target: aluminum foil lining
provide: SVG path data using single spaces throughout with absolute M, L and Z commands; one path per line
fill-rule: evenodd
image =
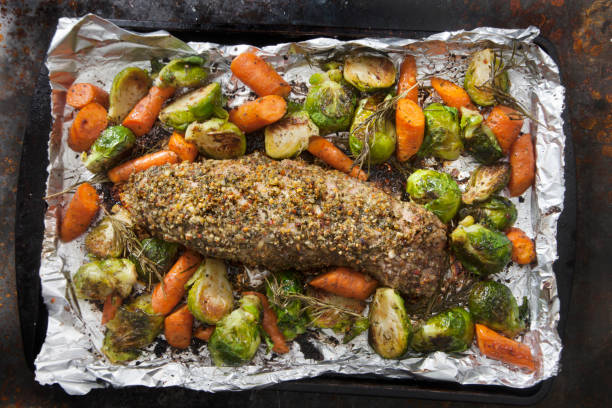
M 112 365 L 100 352 L 104 330 L 100 323 L 100 311 L 87 301 L 75 300 L 66 282 L 87 259 L 82 237 L 67 244 L 58 241 L 58 215 L 70 196 L 51 199 L 46 215 L 40 274 L 43 295 L 49 314 L 47 337 L 36 361 L 36 380 L 42 384 L 58 383 L 70 394 L 84 394 L 97 387 L 143 385 L 153 387 L 177 386 L 206 391 L 240 390 L 266 386 L 283 381 L 317 376 L 325 373 L 372 374 L 393 378 L 416 378 L 451 381 L 463 384 L 488 384 L 522 388 L 531 386 L 558 373 L 562 345 L 558 334 L 559 302 L 553 264 L 557 256 L 556 231 L 564 195 L 564 137 L 561 116 L 564 106 L 564 92 L 557 67 L 551 58 L 533 42 L 539 32 L 537 28 L 517 29 L 484 28 L 467 31 L 444 32 L 420 39 L 371 38 L 349 41 L 321 38 L 295 43 L 285 43 L 264 47 L 259 52 L 294 84 L 291 99 L 304 98 L 308 76 L 318 70 L 313 61 L 332 57 L 360 47 L 373 48 L 387 53 L 398 66 L 404 54 L 409 53 L 416 57 L 420 80 L 433 74 L 461 83 L 469 55 L 477 49 L 496 46 L 508 56 L 514 48 L 524 63 L 511 71 L 511 92 L 538 121 L 526 120 L 523 131 L 533 134 L 536 140 L 537 170 L 535 187 L 523 195 L 524 200 L 513 199 L 520 215 L 516 225 L 536 239 L 537 267 L 512 265 L 494 277 L 510 286 L 516 298 L 528 297 L 531 310 L 531 327 L 522 340 L 530 345 L 540 364 L 536 373 L 528 373 L 482 356 L 475 346 L 463 353 L 433 353 L 426 356 L 414 355 L 402 360 L 384 360 L 370 350 L 365 334 L 345 345 L 335 341 L 333 333 L 326 331 L 308 339 L 321 358 L 305 355 L 297 342 L 291 343 L 291 352 L 281 356 L 267 353 L 263 345 L 252 362 L 242 367 L 220 368 L 212 366 L 206 345 L 181 352 L 170 349 L 156 353 L 153 345 L 143 352 L 141 358 L 126 365 Z M 81 165 L 78 155 L 66 147 L 66 138 L 76 111 L 65 105 L 61 92 L 74 82 L 91 82 L 109 90 L 115 74 L 129 65 L 150 69 L 150 58 L 168 58 L 197 54 L 206 55 L 213 74 L 211 79 L 221 83 L 225 94 L 232 95 L 227 105 L 234 107 L 254 95 L 228 72 L 232 57 L 251 47 L 247 45 L 223 45 L 201 42 L 187 44 L 163 31 L 141 34 L 126 31 L 94 14 L 79 19 L 61 18 L 48 52 L 47 65 L 53 92 L 52 111 L 55 126 L 50 136 L 47 193 L 53 194 L 92 176 Z M 468 157 L 447 165 L 460 170 L 459 178 L 467 176 L 474 165 Z

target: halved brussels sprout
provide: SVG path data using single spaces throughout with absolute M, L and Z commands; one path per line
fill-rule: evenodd
M 246 138 L 243 132 L 234 124 L 225 120 L 217 118 L 214 118 L 202 123 L 196 122 L 190 124 L 185 134 L 185 139 L 190 142 L 196 144 L 199 152 L 213 159 L 228 159 L 240 157 L 246 153 Z
M 392 155 L 395 150 L 396 142 L 396 130 L 392 119 L 388 118 L 384 118 L 373 122 L 369 125 L 362 125 L 366 119 L 375 113 L 377 105 L 384 100 L 383 96 L 379 94 L 360 100 L 350 129 L 349 145 L 352 153 L 356 158 L 360 154 L 363 148 L 364 141 L 366 134 L 368 135 L 369 157 L 371 164 L 378 164 L 384 162 Z M 390 95 L 384 99 L 390 98 Z
M 354 322 L 344 336 L 343 335 L 342 343 L 345 344 L 349 342 L 368 329 L 370 325 L 369 317 L 361 317 L 363 318 L 358 318 L 354 320 Z
M 227 118 L 227 112 L 222 109 L 223 101 L 220 84 L 216 83 L 212 83 L 207 86 L 198 89 L 180 97 L 161 110 L 159 117 L 161 122 L 178 130 L 185 130 L 190 123 L 197 121 L 204 121 L 215 115 L 223 118 Z
M 106 216 L 88 233 L 85 239 L 85 245 L 89 253 L 99 258 L 104 258 L 111 257 L 115 258 L 121 256 L 125 250 L 125 246 L 123 242 L 115 236 L 115 231 L 110 217 Z M 120 206 L 117 205 L 112 208 L 113 213 L 112 217 L 119 222 L 124 224 L 129 227 L 133 226 L 133 222 L 128 212 Z
M 494 52 L 490 49 L 484 49 L 473 54 L 464 79 L 464 87 L 474 103 L 483 106 L 490 106 L 494 105 L 496 101 L 493 92 L 489 88 L 495 87 L 505 92 L 509 87 L 509 81 L 507 72 L 501 68 L 502 61 L 496 57 Z
M 314 123 L 318 126 L 321 134 L 327 134 L 348 129 L 357 103 L 356 96 L 353 88 L 349 84 L 342 80 L 341 73 L 336 70 L 332 70 L 327 73 L 319 73 L 313 74 L 310 78 L 311 85 L 304 104 L 305 109 Z
M 410 196 L 412 200 L 436 214 L 441 221 L 445 223 L 449 222 L 455 215 L 458 210 L 461 203 L 461 192 L 455 180 L 448 174 L 426 169 L 420 169 L 412 173 L 407 180 L 406 191 Z
M 474 325 L 470 313 L 461 307 L 454 307 L 438 314 L 430 318 L 423 324 L 419 328 L 414 335 L 411 346 L 416 352 L 427 353 L 436 351 L 453 352 L 462 352 L 469 348 L 473 340 L 474 334 Z
M 472 216 L 476 222 L 486 227 L 498 230 L 503 231 L 512 226 L 516 220 L 517 216 L 517 211 L 515 206 L 509 199 L 499 196 L 494 196 L 487 201 L 462 208 L 459 213 L 462 219 L 468 216 Z
M 227 277 L 227 269 L 225 263 L 221 260 L 211 258 L 207 258 L 200 265 L 193 276 L 187 284 L 187 286 L 191 286 L 188 293 L 187 302 L 188 308 L 195 318 L 204 323 L 209 324 L 215 324 L 220 321 L 223 317 L 230 313 L 233 307 L 234 300 L 231 285 Z
M 408 318 L 404 305 L 404 301 L 400 295 L 396 290 L 389 288 L 378 288 L 375 293 L 374 298 L 370 306 L 369 317 L 370 326 L 369 331 L 369 342 L 372 347 L 382 358 L 393 359 L 399 358 L 404 355 L 408 348 L 412 334 L 412 326 Z
M 475 170 L 470 177 L 466 191 L 462 195 L 462 201 L 466 204 L 470 205 L 476 202 L 482 202 L 487 200 L 493 195 L 505 187 L 508 183 L 510 176 L 510 166 L 506 163 L 497 164 L 488 166 L 482 165 Z
M 117 259 L 112 258 L 101 260 L 88 263 L 81 266 L 73 278 L 77 296 L 80 298 L 94 300 L 104 300 L 109 295 L 116 292 L 122 297 L 127 297 L 131 292 L 137 276 L 135 266 L 129 259 Z
M 204 58 L 197 56 L 192 56 L 184 58 L 176 59 L 171 61 L 162 68 L 158 76 L 159 81 L 166 86 L 179 87 L 196 87 L 202 85 L 208 76 L 208 70 L 202 66 L 205 62 Z
M 142 254 L 147 258 L 156 264 L 160 273 L 163 274 L 171 268 L 178 256 L 179 246 L 178 244 L 165 241 L 159 238 L 154 237 L 143 239 L 141 243 L 142 247 Z M 139 280 L 145 283 L 152 283 L 158 280 L 157 276 L 149 271 L 143 268 L 138 261 L 137 257 L 131 255 L 130 259 L 135 263 Z
M 129 361 L 137 359 L 140 355 L 140 351 L 136 349 L 132 349 L 124 351 L 116 350 L 113 343 L 113 335 L 111 331 L 107 331 L 104 339 L 102 348 L 101 350 L 105 355 L 111 362 L 113 364 L 123 363 Z
M 344 79 L 362 92 L 370 92 L 391 87 L 395 82 L 397 72 L 393 63 L 388 57 L 380 55 L 364 54 L 350 56 L 346 58 L 343 69 Z
M 459 133 L 458 110 L 438 103 L 432 103 L 423 110 L 426 122 L 426 128 L 423 142 L 418 153 L 420 157 L 433 156 L 445 160 L 456 160 L 463 149 L 463 145 Z
M 463 107 L 461 109 L 462 115 L 460 125 L 463 132 L 463 136 L 465 147 L 476 160 L 485 164 L 491 164 L 503 157 L 503 153 L 495 135 L 487 125 L 483 124 L 483 117 L 478 111 Z
M 114 124 L 118 124 L 122 122 L 134 106 L 147 94 L 152 82 L 151 79 L 146 71 L 137 67 L 127 67 L 121 71 L 114 77 L 109 96 L 109 106 L 108 115 L 109 123 Z
M 499 272 L 507 265 L 511 258 L 512 248 L 512 243 L 504 234 L 487 228 L 479 224 L 475 224 L 473 217 L 469 216 L 460 222 L 456 229 L 451 234 L 451 247 L 454 253 L 466 269 L 477 275 L 485 276 Z
M 486 281 L 476 283 L 471 290 L 468 302 L 469 309 L 474 319 L 475 323 L 480 323 L 509 337 L 514 337 L 526 328 L 525 322 L 521 319 L 518 305 L 510 289 L 503 284 L 495 281 Z
M 308 324 L 308 318 L 303 314 L 302 302 L 298 299 L 291 299 L 281 308 L 271 303 L 272 308 L 276 314 L 277 318 L 277 324 L 286 340 L 291 341 L 300 334 L 304 333 Z M 299 275 L 295 272 L 288 271 L 275 274 L 275 278 L 278 283 L 280 292 L 285 295 L 290 294 L 301 294 L 304 290 Z M 266 285 L 266 292 L 268 299 L 273 299 L 274 295 L 270 285 Z
M 85 152 L 82 155 L 82 160 L 86 168 L 93 173 L 100 173 L 110 168 L 115 164 L 134 146 L 136 139 L 131 130 L 123 126 L 118 125 L 109 127 L 103 131 L 91 147 L 89 154 Z
M 306 111 L 299 111 L 289 115 L 265 128 L 265 146 L 266 154 L 275 159 L 283 159 L 297 156 L 308 147 L 310 136 L 319 136 L 319 129 L 312 121 Z
M 307 312 L 310 322 L 314 327 L 323 328 L 329 328 L 338 333 L 343 333 L 348 331 L 354 322 L 354 317 L 341 311 L 328 308 L 321 310 L 314 308 L 309 308 Z M 307 289 L 307 295 L 318 299 L 328 304 L 335 305 L 358 314 L 362 312 L 365 308 L 365 302 L 355 299 L 347 298 L 333 294 L 320 290 L 313 289 L 309 287 Z

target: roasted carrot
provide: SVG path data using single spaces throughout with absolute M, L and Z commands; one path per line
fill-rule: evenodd
M 357 166 L 354 165 L 353 161 L 331 142 L 319 136 L 311 136 L 308 148 L 309 152 L 323 161 L 336 169 L 346 173 L 353 177 L 357 178 L 364 181 L 368 178 L 367 174 Z
M 167 150 L 163 150 L 157 152 L 145 155 L 121 164 L 109 170 L 107 174 L 109 179 L 114 183 L 119 183 L 127 181 L 132 173 L 143 171 L 151 167 L 158 166 L 165 164 L 174 164 L 179 162 L 179 157 L 175 152 Z
M 184 137 L 180 133 L 174 132 L 171 136 L 168 143 L 168 149 L 176 153 L 182 161 L 193 162 L 198 154 L 198 150 L 196 145 L 190 142 L 186 141 Z
M 405 97 L 406 98 L 418 104 L 418 98 L 417 75 L 416 59 L 411 55 L 406 55 L 400 67 L 400 71 L 398 83 L 398 95 L 402 94 L 403 92 L 408 91 Z
M 425 118 L 421 107 L 415 102 L 406 98 L 404 98 L 398 101 L 396 109 L 396 129 L 397 139 L 396 154 L 398 161 L 403 162 L 409 159 L 417 153 L 423 141 L 425 129 Z
M 230 67 L 233 74 L 255 92 L 258 96 L 275 95 L 285 97 L 290 93 L 291 89 L 290 85 L 267 63 L 261 58 L 252 52 L 245 52 L 234 58 Z
M 188 249 L 181 255 L 169 271 L 165 275 L 162 283 L 157 284 L 152 295 L 152 306 L 154 311 L 159 314 L 166 315 L 178 304 L 185 293 L 185 285 L 195 272 L 202 259 L 199 254 Z
M 378 285 L 378 282 L 372 278 L 370 276 L 346 267 L 337 267 L 329 271 L 317 276 L 309 282 L 309 285 L 340 296 L 362 300 L 366 299 L 371 295 Z
M 254 295 L 258 296 L 262 304 L 263 313 L 262 326 L 264 330 L 270 337 L 274 345 L 272 350 L 280 354 L 288 353 L 289 348 L 283 335 L 277 325 L 277 317 L 269 304 L 267 297 L 263 294 L 256 292 L 244 292 L 243 295 Z
M 475 326 L 478 346 L 481 353 L 487 357 L 529 369 L 531 371 L 535 371 L 536 367 L 535 361 L 528 346 L 505 337 L 501 335 L 481 324 L 476 324 Z
M 104 325 L 109 321 L 113 319 L 118 310 L 122 303 L 122 299 L 119 295 L 115 294 L 111 294 L 106 297 L 104 304 L 101 324 Z
M 510 155 L 509 159 L 511 167 L 510 178 L 508 185 L 510 195 L 514 197 L 522 195 L 533 183 L 535 178 L 535 160 L 534 149 L 530 134 L 524 134 L 517 139 L 513 144 L 510 151 Z
M 443 100 L 446 105 L 458 109 L 462 107 L 470 107 L 474 108 L 470 98 L 466 91 L 461 87 L 449 81 L 435 77 L 430 79 L 433 87 Z
M 188 348 L 191 342 L 193 322 L 194 319 L 187 306 L 188 305 L 184 305 L 164 319 L 164 334 L 168 343 L 175 348 L 183 349 Z
M 89 104 L 94 102 L 106 108 L 109 106 L 109 96 L 107 92 L 100 88 L 90 83 L 76 83 L 71 85 L 67 92 L 66 103 L 71 106 L 77 109 L 80 109 Z
M 61 223 L 60 230 L 60 239 L 65 242 L 71 241 L 85 232 L 95 217 L 99 209 L 99 197 L 94 187 L 88 183 L 83 183 L 77 188 L 76 192 L 70 202 Z
M 518 228 L 512 227 L 506 232 L 507 238 L 511 241 L 513 246 L 512 251 L 512 260 L 517 263 L 522 265 L 532 263 L 536 258 L 535 245 L 533 241 L 528 237 L 524 231 Z
M 230 111 L 228 119 L 246 133 L 249 133 L 262 128 L 279 120 L 285 115 L 287 107 L 286 101 L 281 96 L 275 95 L 268 95 L 246 103 Z
M 104 107 L 94 102 L 87 105 L 80 110 L 76 116 L 71 126 L 69 133 L 68 144 L 71 149 L 77 152 L 82 152 L 88 150 L 93 144 L 100 134 L 107 126 L 107 112 Z
M 204 328 L 203 327 L 199 327 L 194 331 L 193 336 L 203 341 L 209 341 L 209 340 L 213 333 L 215 329 L 215 326 L 208 326 Z
M 149 89 L 149 93 L 134 106 L 122 123 L 122 125 L 130 129 L 138 137 L 143 135 L 150 131 L 154 124 L 161 110 L 163 104 L 169 97 L 173 95 L 175 88 L 171 87 L 165 87 L 163 88 L 154 86 Z
M 517 111 L 509 107 L 501 105 L 496 105 L 491 111 L 484 123 L 493 131 L 504 154 L 508 154 L 512 145 L 518 137 L 523 124 L 523 120 Z

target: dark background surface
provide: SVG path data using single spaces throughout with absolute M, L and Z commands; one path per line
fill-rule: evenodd
M 558 50 L 563 83 L 566 87 L 566 121 L 573 137 L 577 178 L 577 218 L 575 268 L 571 298 L 563 304 L 567 321 L 561 373 L 554 382 L 550 393 L 538 406 L 562 407 L 569 406 L 602 407 L 611 405 L 612 287 L 609 277 L 612 267 L 608 253 L 611 248 L 612 165 L 612 80 L 611 10 L 609 1 L 505 1 L 446 1 L 394 2 L 388 5 L 374 1 L 313 1 L 302 4 L 289 1 L 165 1 L 160 4 L 142 0 L 23 2 L 1 0 L 0 5 L 0 176 L 0 228 L 4 237 L 0 244 L 0 406 L 87 406 L 132 407 L 164 405 L 198 406 L 366 406 L 398 403 L 428 407 L 467 405 L 459 403 L 388 399 L 377 397 L 349 396 L 266 390 L 238 393 L 205 394 L 181 389 L 153 390 L 142 388 L 94 391 L 83 397 L 69 397 L 58 387 L 39 387 L 25 363 L 18 316 L 19 310 L 15 282 L 15 210 L 22 141 L 39 70 L 58 17 L 79 16 L 89 12 L 108 18 L 194 24 L 230 25 L 236 27 L 252 24 L 305 25 L 324 31 L 326 26 L 374 30 L 378 33 L 395 30 L 452 30 L 479 26 L 522 27 L 535 24 Z M 571 262 L 574 256 L 565 252 L 572 244 L 558 248 L 562 259 Z M 20 298 L 19 304 L 27 304 L 31 300 Z

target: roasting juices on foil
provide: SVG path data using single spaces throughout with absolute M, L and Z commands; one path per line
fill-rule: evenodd
M 556 223 L 563 200 L 563 92 L 555 64 L 533 41 L 538 30 L 481 29 L 438 34 L 422 39 L 367 39 L 345 42 L 324 38 L 261 48 L 182 42 L 164 32 L 133 34 L 91 14 L 81 19 L 61 19 L 47 59 L 53 91 L 68 91 L 67 105 L 62 98 L 53 98 L 54 130 L 51 136 L 46 224 L 40 275 L 49 314 L 48 336 L 36 361 L 36 379 L 42 383 L 59 383 L 68 393 L 81 394 L 104 385 L 182 386 L 209 391 L 239 390 L 328 373 L 375 374 L 393 378 L 431 378 L 469 384 L 497 384 L 524 388 L 558 373 L 561 344 L 556 329 L 559 307 L 552 264 L 556 256 Z M 90 119 L 101 118 L 98 130 Z

